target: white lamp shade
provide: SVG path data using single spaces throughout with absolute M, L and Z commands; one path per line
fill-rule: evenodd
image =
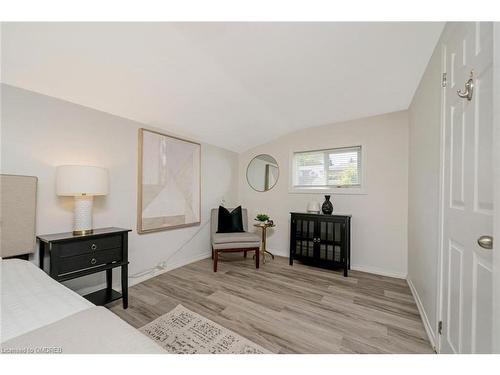
M 64 196 L 97 195 L 106 195 L 108 192 L 108 173 L 106 169 L 92 166 L 69 165 L 57 166 L 56 188 L 58 196 Z

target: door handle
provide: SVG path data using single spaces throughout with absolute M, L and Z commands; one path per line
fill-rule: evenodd
M 492 236 L 484 235 L 480 237 L 479 238 L 477 241 L 478 245 L 483 248 L 486 249 L 492 249 L 493 247 L 493 238 Z

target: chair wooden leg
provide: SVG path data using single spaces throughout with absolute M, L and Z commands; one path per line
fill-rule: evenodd
M 247 251 L 244 251 L 244 258 L 247 258 Z
M 214 259 L 214 249 L 212 248 L 211 258 Z
M 256 269 L 259 269 L 259 265 L 260 249 L 256 249 L 255 251 Z
M 214 250 L 214 255 L 213 268 L 214 272 L 217 272 L 217 268 L 218 256 L 218 251 L 216 250 Z

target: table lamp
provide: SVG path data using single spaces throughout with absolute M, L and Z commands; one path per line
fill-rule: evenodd
M 58 196 L 73 196 L 75 200 L 74 207 L 74 226 L 73 235 L 80 235 L 89 234 L 93 232 L 92 217 L 93 196 L 100 195 L 106 195 L 108 191 L 108 173 L 106 169 L 93 166 L 70 165 L 57 166 L 56 188 Z

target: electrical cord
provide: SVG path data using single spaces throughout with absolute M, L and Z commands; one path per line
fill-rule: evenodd
M 129 276 L 129 278 L 138 278 L 144 276 L 148 274 L 154 274 L 155 271 L 162 271 L 166 270 L 168 261 L 181 250 L 196 237 L 207 224 L 211 222 L 208 220 L 202 224 L 194 234 L 181 245 L 178 249 L 168 256 L 166 260 L 160 262 L 154 267 Z M 224 199 L 221 199 L 220 205 L 224 207 L 226 203 Z
M 180 247 L 167 257 L 164 261 L 160 262 L 154 267 L 129 276 L 129 278 L 138 278 L 146 275 L 149 273 L 154 274 L 155 271 L 162 271 L 166 269 L 168 261 L 175 255 L 179 252 L 199 234 L 205 227 L 210 221 L 209 219 L 203 223 L 193 235 L 183 243 Z

